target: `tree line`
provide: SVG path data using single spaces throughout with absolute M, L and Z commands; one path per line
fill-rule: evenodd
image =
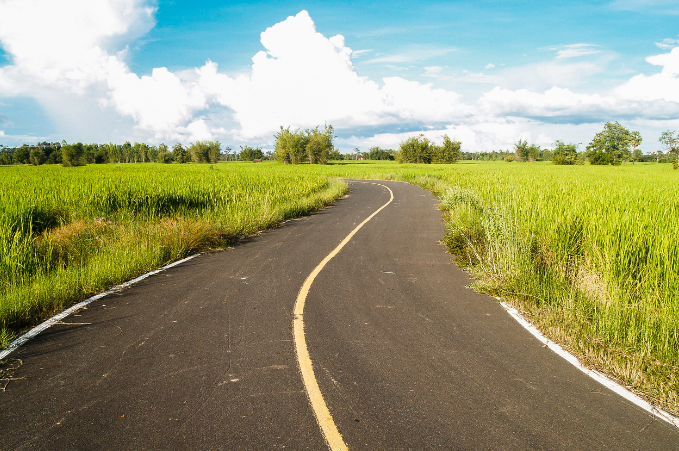
M 603 130 L 597 133 L 587 146 L 585 151 L 579 152 L 576 144 L 571 143 L 567 144 L 560 140 L 556 141 L 554 149 L 543 149 L 534 144 L 530 144 L 525 140 L 520 140 L 515 143 L 513 153 L 506 152 L 505 161 L 529 162 L 546 160 L 558 165 L 567 165 L 582 164 L 586 161 L 593 165 L 619 165 L 625 162 L 672 162 L 675 169 L 679 168 L 679 135 L 675 135 L 675 131 L 667 131 L 662 133 L 659 140 L 665 150 L 645 155 L 639 147 L 642 141 L 641 134 L 637 131 L 631 131 L 616 121 L 606 123 Z
M 121 145 L 112 143 L 102 144 L 92 144 L 57 142 L 41 142 L 35 145 L 29 145 L 25 144 L 19 147 L 12 147 L 0 146 L 0 165 L 21 164 L 41 165 L 46 164 L 60 164 L 64 166 L 79 166 L 87 164 L 120 163 L 145 163 L 149 162 L 166 163 L 214 163 L 225 160 L 239 160 L 272 159 L 272 153 L 265 154 L 260 147 L 241 146 L 240 152 L 232 151 L 231 147 L 225 147 L 223 152 L 219 141 L 199 140 L 187 146 L 177 143 L 170 147 L 163 143 L 156 146 L 135 142 L 134 144 L 127 142 Z

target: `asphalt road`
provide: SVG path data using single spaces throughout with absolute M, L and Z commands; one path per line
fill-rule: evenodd
M 293 305 L 302 284 L 312 270 L 355 227 L 390 198 L 387 188 L 368 182 L 351 182 L 351 194 L 331 207 L 248 240 L 233 249 L 205 255 L 151 277 L 124 291 L 101 299 L 38 336 L 9 357 L 22 363 L 0 397 L 0 449 L 179 449 L 202 450 L 327 449 L 301 379 L 292 338 Z M 465 288 L 470 282 L 438 242 L 445 232 L 434 197 L 419 188 L 400 182 L 380 182 L 393 190 L 394 201 L 365 225 L 317 277 L 309 292 L 304 313 L 306 338 L 317 381 L 335 423 L 349 449 L 384 450 L 414 449 L 523 450 L 679 450 L 679 431 L 604 388 L 567 363 L 519 326 L 494 299 Z

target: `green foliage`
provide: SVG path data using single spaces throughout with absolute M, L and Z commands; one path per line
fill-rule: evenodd
M 343 154 L 337 149 L 333 147 L 333 149 L 329 152 L 328 156 L 328 160 L 344 160 L 345 158 Z
M 414 136 L 407 139 L 400 145 L 398 157 L 400 163 L 431 163 L 433 155 L 432 143 L 423 135 L 421 134 L 418 136 Z
M 669 130 L 662 133 L 659 139 L 665 149 L 665 151 L 673 156 L 675 163 L 679 157 L 679 135 L 675 136 L 675 132 Z M 675 170 L 676 168 L 676 162 L 675 164 Z
M 221 154 L 221 144 L 217 141 L 197 141 L 186 148 L 193 162 L 200 163 L 215 163 L 219 161 Z
M 394 155 L 394 151 L 391 149 L 382 149 L 378 147 L 371 147 L 367 153 L 363 156 L 369 160 L 393 160 L 395 159 Z
M 245 161 L 252 161 L 256 159 L 261 159 L 264 157 L 264 153 L 260 147 L 255 147 L 255 148 L 248 146 L 242 147 L 241 145 L 241 150 L 239 154 L 239 159 Z
M 443 135 L 443 146 L 432 145 L 432 163 L 447 164 L 455 163 L 459 159 L 461 150 L 461 142 L 451 140 L 447 135 Z
M 410 137 L 400 145 L 399 151 L 397 155 L 399 162 L 404 163 L 431 163 L 446 164 L 455 163 L 460 157 L 461 142 L 452 140 L 446 135 L 443 136 L 443 145 L 439 146 L 427 139 L 424 135 L 420 134 L 419 136 Z
M 504 159 L 505 162 L 512 162 L 516 161 L 516 156 L 514 155 L 507 155 Z
M 557 140 L 556 145 L 552 153 L 552 163 L 556 165 L 573 165 L 579 163 L 577 152 L 577 148 L 576 144 L 565 144 L 563 141 Z
M 42 148 L 36 147 L 30 149 L 30 160 L 31 164 L 36 165 L 34 166 L 40 165 L 44 163 L 46 159 L 45 154 Z
M 516 160 L 520 162 L 524 162 L 529 160 L 529 153 L 528 148 L 529 150 L 528 142 L 525 140 L 519 140 L 514 144 Z
M 640 148 L 635 148 L 632 153 L 632 162 L 641 161 L 643 158 L 643 153 Z
M 170 152 L 168 147 L 166 144 L 162 143 L 158 146 L 157 156 L 156 157 L 156 161 L 160 163 L 171 163 L 173 160 L 173 156 L 172 152 Z
M 593 139 L 587 147 L 587 156 L 591 164 L 596 165 L 605 165 L 610 164 L 615 165 L 619 165 L 624 161 L 631 159 L 631 152 L 630 147 L 635 143 L 639 145 L 641 141 L 641 135 L 637 132 L 631 132 L 626 128 L 617 122 L 613 123 L 607 122 L 604 127 L 604 130 L 596 134 Z
M 76 144 L 66 145 L 61 147 L 62 163 L 63 166 L 79 166 L 84 165 L 83 156 L 84 158 L 84 147 L 82 143 L 74 143 Z
M 190 160 L 189 152 L 180 144 L 182 143 L 177 143 L 172 147 L 172 152 L 173 160 L 177 163 L 183 164 L 184 163 L 188 163 Z
M 298 130 L 292 133 L 289 127 L 285 129 L 281 125 L 279 133 L 275 135 L 274 157 L 280 162 L 288 164 L 298 164 L 307 161 L 312 164 L 326 164 L 329 158 L 330 152 L 334 149 L 333 142 L 333 134 L 334 130 L 332 126 L 328 126 L 322 131 L 317 127 L 313 129 L 308 129 L 304 131 Z

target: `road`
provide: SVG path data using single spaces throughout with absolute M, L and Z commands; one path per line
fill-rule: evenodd
M 301 376 L 293 335 L 293 311 L 300 289 L 311 272 L 354 228 L 395 196 L 392 202 L 365 224 L 318 274 L 309 289 L 303 315 L 305 337 L 315 379 L 336 428 L 347 447 L 353 450 L 486 450 L 654 450 L 679 449 L 679 431 L 604 388 L 559 357 L 522 328 L 494 299 L 465 287 L 471 282 L 452 262 L 443 245 L 438 242 L 445 232 L 434 196 L 406 183 L 353 181 L 349 195 L 326 209 L 246 240 L 235 248 L 198 257 L 96 302 L 38 336 L 9 357 L 22 361 L 0 398 L 1 449 L 57 449 L 328 450 Z

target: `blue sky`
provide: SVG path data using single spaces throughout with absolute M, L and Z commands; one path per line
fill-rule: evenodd
M 452 2 L 255 2 L 104 0 L 62 0 L 57 7 L 49 0 L 0 1 L 0 144 L 11 145 L 48 140 L 99 142 L 146 141 L 152 143 L 217 139 L 233 148 L 246 144 L 270 147 L 278 126 L 311 127 L 328 122 L 337 128 L 337 145 L 344 151 L 372 146 L 393 147 L 412 134 L 422 133 L 437 141 L 444 133 L 461 140 L 466 150 L 478 151 L 509 148 L 519 138 L 548 147 L 556 140 L 586 144 L 608 119 L 642 132 L 644 151 L 657 151 L 660 131 L 679 128 L 679 2 L 623 0 L 594 2 L 486 1 Z

